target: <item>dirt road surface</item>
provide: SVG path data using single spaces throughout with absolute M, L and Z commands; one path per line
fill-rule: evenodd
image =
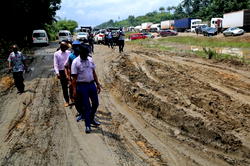
M 33 56 L 35 60 L 30 67 L 34 69 L 25 75 L 26 93 L 19 95 L 14 87 L 8 88 L 0 84 L 1 89 L 0 94 L 0 165 L 27 165 L 100 166 L 124 165 L 139 166 L 149 165 L 158 166 L 246 166 L 250 165 L 250 72 L 248 66 L 211 61 L 194 57 L 173 55 L 169 53 L 150 49 L 145 49 L 135 46 L 128 46 L 124 54 L 119 54 L 117 50 L 112 50 L 104 46 L 96 46 L 96 51 L 93 58 L 97 66 L 97 73 L 103 88 L 100 97 L 100 104 L 97 117 L 102 124 L 99 128 L 93 128 L 93 132 L 87 135 L 84 131 L 84 122 L 75 122 L 76 111 L 74 107 L 63 108 L 62 92 L 59 82 L 55 77 L 53 71 L 53 54 L 57 46 L 55 43 L 36 50 Z M 11 79 L 5 77 L 5 81 L 11 83 Z

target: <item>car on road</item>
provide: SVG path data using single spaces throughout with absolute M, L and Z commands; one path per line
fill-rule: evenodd
M 231 27 L 229 28 L 224 31 L 223 30 L 223 35 L 226 36 L 231 36 L 242 35 L 246 32 L 244 30 L 236 27 Z
M 58 38 L 61 43 L 61 41 L 65 41 L 72 42 L 73 40 L 73 36 L 70 31 L 66 30 L 60 30 L 58 34 Z
M 208 25 L 198 25 L 195 30 L 196 32 L 197 30 L 198 34 L 203 34 L 203 33 L 208 27 Z
M 212 36 L 217 35 L 218 31 L 217 32 L 217 28 L 209 27 L 205 28 L 203 31 L 203 35 L 206 36 Z
M 32 37 L 33 44 L 41 44 L 48 45 L 49 43 L 48 35 L 47 34 L 45 30 L 33 30 Z
M 103 45 L 105 42 L 105 30 L 100 30 L 94 34 L 94 42 L 98 44 L 102 43 Z
M 146 37 L 147 35 L 147 38 L 152 38 L 156 37 L 152 35 L 152 33 L 145 32 L 143 33 Z
M 134 34 L 130 34 L 129 37 L 130 40 L 145 39 L 148 37 L 142 33 L 132 33 Z
M 77 40 L 81 40 L 88 39 L 88 33 L 86 32 L 78 32 L 77 34 L 77 38 L 76 36 Z
M 178 32 L 177 32 L 173 30 L 161 30 L 160 33 L 159 33 L 161 37 L 171 36 L 175 36 L 178 35 Z

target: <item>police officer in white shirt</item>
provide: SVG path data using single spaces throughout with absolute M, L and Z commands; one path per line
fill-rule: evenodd
M 82 45 L 78 48 L 80 48 L 80 56 L 74 59 L 74 60 L 71 67 L 71 74 L 73 78 L 72 84 L 73 86 L 73 96 L 76 97 L 76 94 L 82 104 L 83 109 L 81 109 L 85 112 L 81 114 L 84 115 L 86 129 L 85 130 L 86 134 L 91 132 L 91 124 L 97 126 L 101 124 L 94 119 L 96 111 L 99 105 L 98 97 L 98 93 L 100 93 L 101 89 L 95 70 L 95 65 L 93 61 L 89 56 L 89 52 L 88 48 L 83 45 Z M 90 102 L 91 99 L 91 104 Z

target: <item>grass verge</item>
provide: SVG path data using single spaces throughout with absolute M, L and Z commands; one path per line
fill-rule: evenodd
M 164 39 L 160 39 L 156 41 L 154 41 L 151 39 L 138 40 L 134 40 L 126 43 L 130 45 L 136 44 L 134 45 L 139 45 L 145 48 L 160 49 L 158 50 L 164 51 L 173 52 L 178 54 L 178 52 L 181 52 L 181 54 L 185 53 L 195 55 L 204 58 L 210 59 L 214 59 L 220 61 L 227 60 L 225 61 L 230 61 L 235 64 L 250 64 L 250 60 L 248 60 L 243 57 L 233 56 L 233 55 L 217 53 L 212 47 L 207 50 L 206 47 L 209 47 L 207 44 L 205 48 L 204 46 L 202 51 L 183 50 L 179 50 L 175 48 L 171 47 L 169 47 L 166 45 L 161 45 L 158 43 L 162 41 L 160 40 L 166 40 L 165 37 Z M 188 37 L 189 39 L 190 41 L 190 37 Z M 203 45 L 198 45 L 201 46 Z M 245 47 L 240 47 L 243 48 Z M 209 38 L 208 40 L 210 40 Z
M 204 47 L 228 47 L 245 48 L 250 48 L 250 42 L 234 41 L 227 40 L 224 38 L 219 39 L 221 38 L 205 37 L 201 37 L 183 36 L 178 36 L 174 37 L 170 37 L 158 39 L 158 41 L 162 42 L 166 42 L 177 43 L 188 45 L 194 45 Z

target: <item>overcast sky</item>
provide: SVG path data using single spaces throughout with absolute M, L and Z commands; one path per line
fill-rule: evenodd
M 138 16 L 140 15 L 144 15 L 149 12 L 156 10 L 158 10 L 161 6 L 165 7 L 178 5 L 182 0 L 62 0 L 61 9 L 57 12 L 57 16 L 63 19 L 71 19 L 77 21 L 79 25 L 88 25 L 95 26 L 107 21 L 111 19 L 116 20 L 121 20 L 125 19 L 130 15 Z

